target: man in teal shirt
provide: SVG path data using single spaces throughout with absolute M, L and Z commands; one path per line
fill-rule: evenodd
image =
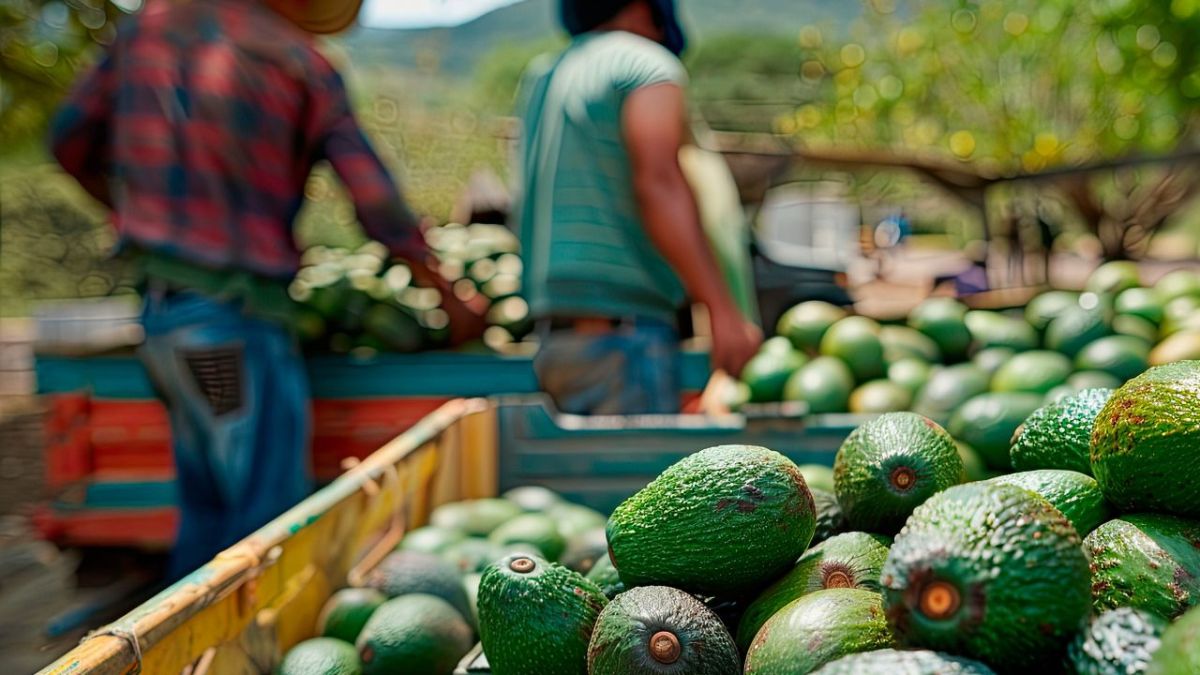
M 689 136 L 685 94 L 687 75 L 679 57 L 685 43 L 672 0 L 562 0 L 562 20 L 574 40 L 561 55 L 534 64 L 524 78 L 519 103 L 524 123 L 521 166 L 522 194 L 516 209 L 526 264 L 525 286 L 533 315 L 539 320 L 543 343 L 535 364 L 541 384 L 564 412 L 579 414 L 643 414 L 676 412 L 679 406 L 677 314 L 688 298 L 707 307 L 713 328 L 712 366 L 737 376 L 762 341 L 761 332 L 742 315 L 726 286 L 703 231 L 695 199 L 679 163 L 679 152 Z

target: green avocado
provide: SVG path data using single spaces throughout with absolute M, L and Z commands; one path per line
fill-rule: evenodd
M 813 675 L 994 675 L 994 671 L 980 662 L 930 651 L 883 649 L 873 651 L 849 655 L 828 664 L 816 671 Z
M 1115 310 L 1119 315 L 1136 316 L 1156 325 L 1163 320 L 1163 305 L 1157 293 L 1151 289 L 1139 288 L 1131 288 L 1121 293 L 1116 299 Z
M 1123 382 L 1133 378 L 1145 371 L 1149 366 L 1150 345 L 1138 338 L 1127 336 L 1110 336 L 1096 341 L 1088 345 L 1077 355 L 1075 365 L 1079 371 L 1101 371 L 1109 374 Z
M 807 404 L 811 413 L 816 414 L 846 412 L 848 408 L 849 398 L 854 386 L 854 377 L 848 366 L 839 359 L 828 357 L 818 357 L 798 370 L 788 381 L 785 387 L 784 398 L 788 401 L 799 401 Z
M 1147 675 L 1194 675 L 1200 671 L 1200 608 L 1188 612 L 1163 632 L 1159 648 L 1147 671 Z
M 674 674 L 685 673 L 700 675 L 729 675 L 741 672 L 740 656 L 734 641 L 718 616 L 693 596 L 673 588 L 650 586 L 632 589 L 618 596 L 605 607 L 596 622 L 587 653 L 588 675 Z
M 991 384 L 991 389 L 996 392 L 1007 393 L 1031 393 L 1044 395 L 1055 387 L 1065 383 L 1073 370 L 1071 361 L 1064 355 L 1048 351 L 1031 351 L 1015 355 L 994 374 Z
M 768 620 L 754 638 L 746 656 L 744 675 L 803 675 L 814 671 L 829 662 L 850 654 L 892 647 L 895 641 L 885 619 L 880 595 L 875 592 L 850 588 L 835 588 L 817 591 L 799 598 L 786 606 Z
M 906 389 L 888 380 L 876 380 L 862 385 L 851 394 L 849 401 L 849 412 L 856 414 L 877 414 L 903 411 L 908 409 L 912 402 L 912 394 Z
M 857 382 L 865 382 L 883 376 L 885 371 L 883 348 L 880 336 L 881 329 L 878 323 L 865 317 L 853 316 L 841 320 L 829 328 L 821 341 L 820 351 L 823 356 L 838 358 L 848 365 Z
M 880 592 L 879 577 L 891 543 L 890 538 L 859 532 L 850 532 L 835 536 L 808 550 L 789 572 L 765 590 L 747 607 L 740 624 L 737 637 L 738 644 L 743 650 L 748 649 L 761 627 L 780 610 L 798 598 L 820 590 L 831 588 L 854 588 Z
M 834 479 L 833 470 L 831 467 L 819 464 L 805 464 L 798 467 L 801 474 L 804 477 L 806 484 L 810 489 L 820 489 L 832 492 L 834 491 Z
M 1093 577 L 1092 590 L 1095 607 L 1098 611 L 1120 607 L 1135 607 L 1168 619 L 1181 615 L 1190 607 L 1200 604 L 1200 522 L 1159 514 L 1131 514 L 1105 523 L 1091 533 L 1084 541 L 1084 550 L 1090 556 Z
M 446 529 L 459 530 L 469 536 L 485 537 L 502 524 L 521 514 L 521 509 L 509 501 L 501 499 L 482 499 L 448 504 L 437 507 L 430 515 L 430 525 Z
M 460 530 L 445 528 L 432 525 L 415 529 L 407 533 L 399 545 L 398 550 L 404 550 L 435 554 L 441 553 L 449 547 L 462 541 L 466 537 Z
M 1048 469 L 1041 469 L 998 476 L 987 481 L 994 484 L 1014 485 L 1034 492 L 1049 502 L 1072 522 L 1080 536 L 1085 536 L 1111 517 L 1111 509 L 1094 479 L 1089 476 L 1075 471 Z
M 848 522 L 834 492 L 816 488 L 810 490 L 813 496 L 816 512 L 816 524 L 814 534 L 810 545 L 814 546 L 836 535 L 846 531 L 848 527 Z
M 356 644 L 364 675 L 388 675 L 399 672 L 427 673 L 431 675 L 451 675 L 456 665 L 474 644 L 474 633 L 459 612 L 439 597 L 422 594 L 411 594 L 388 601 L 377 609 L 363 629 Z
M 914 397 L 924 388 L 932 374 L 934 368 L 927 363 L 918 359 L 904 359 L 891 363 L 888 369 L 888 379 L 893 383 L 901 387 Z
M 562 503 L 562 498 L 552 490 L 539 486 L 521 486 L 503 493 L 502 498 L 517 506 L 522 512 L 545 512 L 557 504 Z
M 338 639 L 323 637 L 302 642 L 289 650 L 276 671 L 276 675 L 362 675 L 363 671 L 358 655 L 353 645 Z
M 1014 433 L 1027 418 L 1042 405 L 1042 397 L 1035 394 L 1013 393 L 982 394 L 967 401 L 954 415 L 948 428 L 953 437 L 973 447 L 983 458 L 989 467 L 996 470 L 1008 470 L 1011 466 L 1009 452 Z
M 962 442 L 956 441 L 956 447 L 964 468 L 964 478 L 961 482 L 971 482 L 984 480 L 991 475 L 987 468 L 986 464 L 978 453 L 968 445 Z
M 975 353 L 971 362 L 989 375 L 989 377 L 994 376 L 996 372 L 1018 353 L 1012 349 L 1005 347 L 992 347 L 994 348 L 983 349 Z
M 1160 279 L 1154 286 L 1154 290 L 1163 304 L 1180 297 L 1191 296 L 1200 297 L 1200 273 L 1190 269 L 1181 269 L 1169 273 Z
M 1200 296 L 1184 296 L 1170 301 L 1164 308 L 1164 319 L 1160 328 L 1160 332 L 1163 337 L 1168 337 L 1183 331 L 1200 329 Z
M 555 522 L 560 534 L 568 540 L 581 534 L 597 529 L 603 529 L 607 522 L 607 516 L 595 510 L 585 506 L 564 501 L 551 507 L 544 514 Z
M 1081 371 L 1073 374 L 1068 379 L 1067 385 L 1071 387 L 1077 392 L 1089 389 L 1104 389 L 1115 390 L 1124 384 L 1126 380 L 1119 380 L 1108 373 L 1097 371 Z
M 932 420 L 913 413 L 889 413 L 867 423 L 852 432 L 840 448 L 835 459 L 834 472 L 837 498 L 852 528 L 889 535 L 898 531 L 915 508 L 935 493 L 961 482 L 964 470 L 954 439 Z
M 1036 349 L 1039 341 L 1037 333 L 1032 326 L 1023 320 L 1000 313 L 988 311 L 972 311 L 967 313 L 965 321 L 973 341 L 980 349 L 1001 348 L 1008 348 L 1018 352 Z
M 545 558 L 555 561 L 561 556 L 566 547 L 566 541 L 559 530 L 555 521 L 548 515 L 531 513 L 522 515 L 506 522 L 494 530 L 489 536 L 489 541 L 496 546 L 502 546 L 520 543 L 532 545 L 539 549 Z
M 740 378 L 749 387 L 752 403 L 777 402 L 783 399 L 784 387 L 791 376 L 808 362 L 808 358 L 802 353 L 793 349 L 786 338 L 774 338 L 765 343 L 757 355 L 746 364 Z
M 1058 402 L 1040 408 L 1031 415 L 1017 431 L 1010 453 L 1012 467 L 1016 470 L 1056 469 L 1069 470 L 1091 475 L 1090 440 L 1096 418 L 1114 392 L 1110 389 L 1088 389 L 1069 396 Z
M 966 325 L 965 320 L 967 309 L 965 305 L 951 298 L 932 298 L 925 301 L 910 313 L 908 325 L 931 338 L 938 346 L 940 352 L 947 361 L 952 363 L 964 359 L 971 345 L 971 334 Z
M 1188 360 L 1200 360 L 1200 330 L 1184 330 L 1169 337 L 1153 349 L 1149 357 L 1149 364 L 1157 366 Z
M 1092 619 L 1071 644 L 1069 651 L 1069 661 L 1076 675 L 1124 675 L 1134 673 L 1144 673 L 1160 644 L 1160 638 L 1168 623 L 1160 617 L 1132 608 L 1124 607 L 1103 612 Z
M 941 354 L 936 342 L 924 334 L 910 327 L 886 325 L 880 329 L 880 339 L 884 348 L 884 358 L 888 365 L 907 359 L 914 359 L 928 363 L 937 363 L 941 361 Z
M 475 625 L 478 625 L 478 593 L 480 584 L 482 577 L 482 573 L 470 573 L 463 576 L 463 586 L 468 598 L 470 604 Z
M 461 574 L 480 572 L 494 561 L 504 555 L 502 548 L 496 546 L 484 538 L 470 537 L 450 545 L 441 552 L 441 557 L 454 565 Z
M 390 553 L 366 578 L 366 586 L 378 590 L 390 599 L 409 594 L 427 594 L 442 598 L 469 620 L 472 615 L 468 599 L 462 587 L 460 574 L 454 564 L 434 555 L 408 551 Z
M 1075 357 L 1083 348 L 1092 342 L 1110 334 L 1111 330 L 1104 313 L 1100 308 L 1086 309 L 1080 306 L 1075 306 L 1063 311 L 1058 317 L 1052 321 L 1046 331 L 1045 346 L 1050 350 L 1060 352 L 1071 358 Z
M 1091 441 L 1091 461 L 1094 475 L 1110 501 L 1122 511 L 1148 510 L 1200 518 L 1200 499 L 1196 498 L 1196 484 L 1200 475 L 1200 361 L 1189 361 L 1154 368 L 1126 384 L 1115 392 L 1097 418 Z
M 928 383 L 916 399 L 914 411 L 931 418 L 940 423 L 947 423 L 953 412 L 966 401 L 987 391 L 991 376 L 975 364 L 965 363 L 935 370 L 931 376 Z
M 618 506 L 610 518 L 607 531 L 611 557 L 623 580 L 629 585 L 667 585 L 694 593 L 727 596 L 761 587 L 791 566 L 807 547 L 815 529 L 815 508 L 812 496 L 797 466 L 778 452 L 754 446 L 720 446 L 698 452 L 673 465 L 642 490 Z
M 1031 492 L 1014 486 L 974 483 L 953 487 L 933 497 L 915 511 L 891 548 L 881 578 L 889 622 L 902 645 L 952 653 L 978 659 L 1009 672 L 1039 672 L 1038 666 L 1059 659 L 1090 608 L 1088 564 L 1075 528 L 1059 511 Z
M 588 646 L 596 620 L 608 602 L 600 588 L 577 573 L 537 557 L 518 554 L 498 561 L 485 571 L 480 584 L 478 601 L 481 644 L 494 675 L 528 675 L 532 673 L 551 673 L 565 675 L 586 675 Z
M 1044 331 L 1052 320 L 1065 310 L 1078 304 L 1079 294 L 1067 291 L 1049 291 L 1039 295 L 1029 302 L 1025 311 L 1025 319 L 1036 331 Z
M 1156 343 L 1159 337 L 1159 329 L 1157 325 L 1135 315 L 1117 315 L 1113 320 L 1112 327 L 1115 334 L 1139 338 L 1148 343 Z
M 1117 295 L 1130 289 L 1137 288 L 1140 284 L 1140 276 L 1137 264 L 1130 261 L 1113 261 L 1104 264 L 1097 268 L 1089 278 L 1085 290 L 1092 293 L 1111 295 Z
M 334 638 L 353 644 L 374 611 L 388 599 L 375 589 L 347 588 L 334 593 L 323 607 L 318 617 L 317 632 L 322 637 Z
M 808 354 L 814 354 L 818 351 L 822 338 L 831 326 L 849 315 L 845 310 L 832 304 L 818 301 L 812 301 L 800 304 L 787 311 L 779 320 L 776 331 L 777 335 L 785 337 L 792 343 L 795 348 Z
M 574 535 L 568 539 L 566 548 L 558 563 L 582 574 L 587 574 L 599 559 L 607 557 L 607 541 L 605 525 L 601 523 L 599 527 Z
M 600 588 L 605 597 L 610 600 L 619 594 L 624 592 L 626 588 L 610 559 L 607 555 L 597 560 L 592 568 L 584 577 Z

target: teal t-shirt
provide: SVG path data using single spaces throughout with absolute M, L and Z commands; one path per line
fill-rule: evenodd
M 631 168 L 622 133 L 622 109 L 627 96 L 639 88 L 665 83 L 686 84 L 686 71 L 677 57 L 657 43 L 626 32 L 596 32 L 577 37 L 561 56 L 533 64 L 524 79 L 518 106 L 524 123 L 517 217 L 525 262 L 524 288 L 534 316 L 586 316 L 654 318 L 671 321 L 686 299 L 682 284 L 646 234 L 634 193 Z

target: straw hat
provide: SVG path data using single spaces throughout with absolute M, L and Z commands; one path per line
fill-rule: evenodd
M 340 32 L 352 25 L 359 13 L 363 0 L 265 0 L 268 5 L 304 30 L 314 34 L 330 34 Z

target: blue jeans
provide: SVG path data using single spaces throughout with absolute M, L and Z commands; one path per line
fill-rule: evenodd
M 244 315 L 240 303 L 223 302 L 192 293 L 168 294 L 150 291 L 142 314 L 146 341 L 139 354 L 168 410 L 171 425 L 181 519 L 170 570 L 173 580 L 184 576 L 307 497 L 313 488 L 308 465 L 310 418 L 307 376 L 296 342 L 285 326 Z
M 631 324 L 620 326 L 610 333 L 595 335 L 566 330 L 543 331 L 541 347 L 533 362 L 541 389 L 548 393 L 562 412 L 581 415 L 673 414 L 679 412 L 681 401 L 679 337 L 677 331 L 666 323 L 644 320 L 639 320 Z

